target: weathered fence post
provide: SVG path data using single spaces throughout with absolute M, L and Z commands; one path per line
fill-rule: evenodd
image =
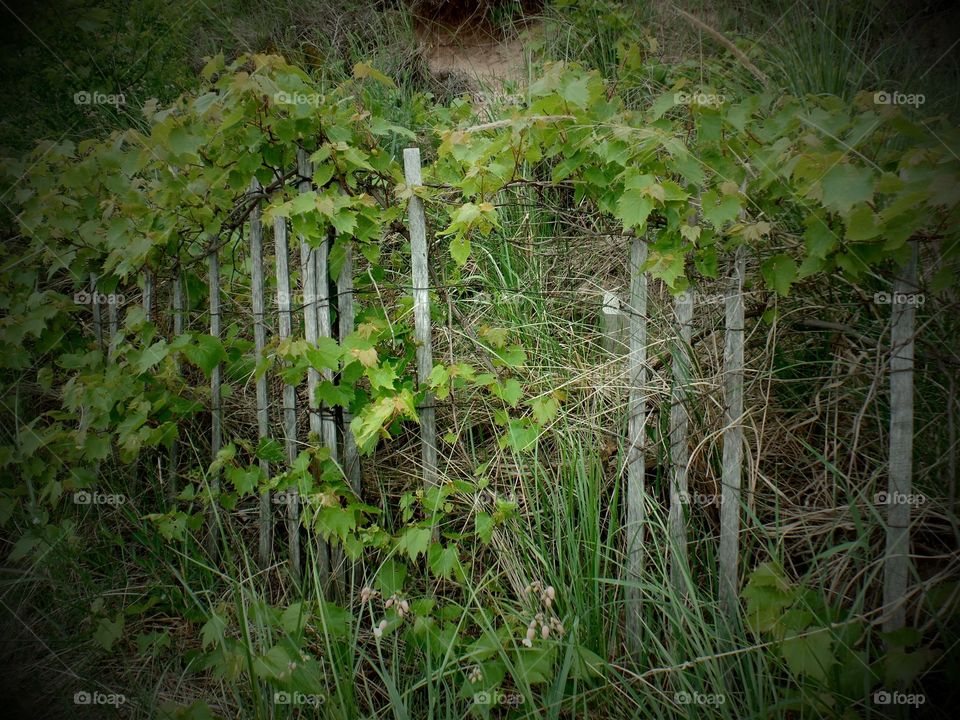
M 601 314 L 603 328 L 602 347 L 609 353 L 618 357 L 624 355 L 628 349 L 628 345 L 624 337 L 627 324 L 625 315 L 621 309 L 621 302 L 618 294 L 605 289 L 602 299 Z
M 904 627 L 906 618 L 905 602 L 909 573 L 909 546 L 910 506 L 908 501 L 912 490 L 913 412 L 914 339 L 915 327 L 915 302 L 912 296 L 917 290 L 917 273 L 918 251 L 914 241 L 910 261 L 897 276 L 891 301 L 892 310 L 890 372 L 890 438 L 887 498 L 887 527 L 884 563 L 883 602 L 885 618 L 883 627 L 885 632 L 892 632 Z
M 647 371 L 646 362 L 647 332 L 647 276 L 643 269 L 647 256 L 647 245 L 641 237 L 634 237 L 631 242 L 630 257 L 629 344 L 628 370 L 629 374 L 628 431 L 626 449 L 627 477 L 626 508 L 626 578 L 630 584 L 626 586 L 626 628 L 628 649 L 635 657 L 640 653 L 642 636 L 641 591 L 638 585 L 642 577 L 645 524 L 645 469 L 646 397 Z
M 172 304 L 173 325 L 172 332 L 175 339 L 184 333 L 185 305 L 184 290 L 182 272 L 182 266 L 178 264 L 174 272 L 171 302 Z M 168 476 L 167 483 L 168 501 L 173 504 L 178 494 L 179 441 L 175 438 L 171 445 L 168 460 Z M 180 372 L 180 361 L 174 358 L 174 370 L 178 375 Z
M 266 338 L 262 229 L 260 202 L 258 198 L 251 212 L 250 219 L 251 294 L 254 326 L 255 363 L 258 368 L 265 354 Z M 259 563 L 262 568 L 269 564 L 272 548 L 272 532 L 273 528 L 271 498 L 271 492 L 267 489 L 260 494 L 259 507 Z M 267 376 L 264 372 L 256 379 L 256 391 L 258 440 L 269 439 L 269 402 Z M 265 480 L 270 478 L 269 462 L 261 457 L 259 464 Z M 250 188 L 251 193 L 258 195 L 262 190 L 259 182 L 254 178 Z
M 671 474 L 669 515 L 668 522 L 672 550 L 670 571 L 672 584 L 679 594 L 686 594 L 687 557 L 686 508 L 689 502 L 687 468 L 689 461 L 687 387 L 691 379 L 690 348 L 692 334 L 693 290 L 688 290 L 676 296 L 674 304 L 676 320 L 680 327 L 674 352 L 672 373 L 673 377 L 669 433 Z
M 292 331 L 290 280 L 288 260 L 287 226 L 284 218 L 276 217 L 274 223 L 275 263 L 277 286 L 278 318 L 278 329 L 281 342 L 290 338 Z M 300 576 L 299 506 L 299 494 L 297 488 L 288 488 L 286 495 L 286 520 L 288 535 L 290 568 L 293 576 L 299 580 Z M 288 464 L 293 465 L 297 455 L 296 390 L 293 385 L 285 383 L 283 387 L 282 401 L 283 430 Z
M 319 249 L 314 249 L 305 238 L 300 237 L 303 296 L 304 332 L 307 343 L 316 347 L 322 318 L 325 314 L 329 325 L 329 305 L 320 310 L 319 297 L 328 294 L 318 292 L 321 284 L 325 285 L 324 277 L 320 275 L 318 255 L 326 252 L 325 242 Z M 335 433 L 331 446 L 317 399 L 317 391 L 320 381 L 320 372 L 311 366 L 307 375 L 309 424 L 310 432 L 323 441 L 325 446 L 331 449 L 331 456 L 336 458 L 336 442 Z M 298 192 L 303 193 L 311 192 L 312 187 L 311 177 L 312 169 L 306 150 L 298 147 L 297 154 L 298 174 L 303 178 L 298 185 Z M 316 567 L 321 584 L 326 586 L 329 576 L 329 556 L 326 544 L 317 535 L 316 550 Z
M 743 286 L 745 271 L 745 249 L 742 245 L 735 250 L 731 263 L 725 302 L 724 384 L 725 408 L 722 457 L 719 566 L 719 590 L 722 611 L 730 617 L 735 616 L 739 603 L 738 579 L 743 431 L 742 425 L 744 384 L 744 315 Z
M 209 271 L 208 283 L 209 293 L 210 335 L 219 339 L 221 332 L 219 263 L 215 237 L 212 240 L 214 247 L 208 255 Z M 211 461 L 215 461 L 222 445 L 221 375 L 222 371 L 222 364 L 218 362 L 211 371 Z M 207 542 L 207 552 L 212 558 L 217 552 L 216 511 L 215 505 L 219 490 L 219 470 L 215 470 L 209 480 L 211 499 L 209 514 Z
M 340 342 L 353 332 L 355 325 L 354 289 L 353 276 L 353 246 L 348 243 L 345 248 L 343 264 L 337 279 L 338 330 Z M 343 416 L 343 468 L 348 481 L 358 497 L 361 491 L 361 469 L 359 453 L 350 426 L 352 417 L 348 409 L 344 407 Z
M 418 381 L 421 385 L 425 385 L 433 367 L 432 359 L 427 238 L 424 207 L 421 199 L 413 193 L 408 206 L 412 261 L 412 287 Z M 434 399 L 429 390 L 420 409 L 421 449 L 424 483 L 428 487 L 437 483 L 437 456 Z M 419 148 L 406 148 L 403 153 L 406 184 L 412 189 L 422 185 L 420 153 Z
M 97 277 L 94 273 L 90 273 L 91 304 L 93 328 L 98 347 L 102 353 L 103 347 L 103 339 L 102 318 L 97 285 Z
M 144 285 L 142 297 L 142 306 L 145 314 L 145 318 L 147 322 L 151 321 L 153 310 L 155 288 L 154 287 L 154 276 L 151 269 L 145 267 L 144 272 Z

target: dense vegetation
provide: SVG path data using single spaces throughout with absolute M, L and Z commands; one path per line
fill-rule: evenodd
M 267 7 L 239 2 L 177 11 L 157 2 L 106 3 L 82 17 L 84 38 L 65 38 L 57 65 L 36 64 L 13 81 L 36 99 L 38 77 L 53 94 L 35 114 L 5 115 L 0 309 L 2 406 L 5 677 L 24 716 L 158 717 L 868 717 L 913 709 L 947 716 L 957 662 L 956 384 L 959 167 L 955 92 L 942 91 L 957 58 L 946 46 L 928 61 L 890 50 L 893 35 L 930 17 L 896 9 L 872 19 L 870 5 L 822 3 L 804 10 L 825 32 L 795 28 L 767 51 L 762 14 L 722 5 L 706 28 L 657 5 L 594 1 L 548 5 L 536 16 L 492 2 L 480 18 L 488 32 L 525 37 L 530 81 L 459 94 L 433 76 L 416 46 L 416 21 L 403 5 Z M 905 626 L 884 633 L 884 550 L 892 405 L 888 382 L 892 304 L 916 306 L 912 537 Z M 628 370 L 599 321 L 602 290 L 628 297 L 633 237 L 645 243 L 648 297 L 645 562 L 639 579 L 625 575 Z M 740 603 L 731 614 L 721 611 L 717 563 L 724 420 L 723 301 L 733 257 L 745 258 L 746 354 Z M 415 197 L 427 208 L 433 371 L 417 373 L 408 212 Z M 678 548 L 670 537 L 671 400 L 682 388 L 690 419 L 690 492 L 682 518 L 689 547 L 676 584 Z M 440 441 L 439 481 L 423 485 L 418 431 L 424 405 L 435 410 Z M 685 347 L 672 308 L 678 297 L 694 297 L 694 331 Z M 307 341 L 319 316 L 309 277 L 321 282 L 331 336 Z M 415 145 L 424 157 L 422 185 L 405 180 L 401 150 Z M 916 291 L 891 303 L 892 282 L 916 262 Z M 79 7 L 68 3 L 37 26 L 54 35 Z M 258 387 L 270 393 L 268 432 L 258 430 Z M 640 628 L 624 625 L 631 598 L 641 598 Z M 289 288 L 276 260 L 289 231 Z M 260 282 L 267 302 L 264 321 L 254 316 Z M 318 279 L 311 259 L 319 248 L 327 261 Z M 677 374 L 677 359 L 689 351 L 693 365 Z

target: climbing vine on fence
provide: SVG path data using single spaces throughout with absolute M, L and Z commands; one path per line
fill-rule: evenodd
M 114 455 L 127 464 L 172 443 L 209 405 L 201 379 L 223 364 L 229 386 L 266 372 L 299 386 L 310 368 L 333 371 L 335 379 L 320 383 L 316 396 L 327 407 L 349 409 L 356 443 L 364 453 L 418 421 L 417 406 L 428 388 L 442 403 L 452 388 L 470 386 L 498 400 L 502 446 L 521 453 L 532 449 L 564 399 L 560 392 L 527 399 L 520 375 L 528 352 L 503 329 L 490 329 L 483 338 L 489 355 L 480 362 L 438 363 L 428 378 L 416 378 L 408 294 L 386 240 L 403 232 L 404 203 L 414 194 L 424 198 L 454 275 L 471 260 L 472 241 L 501 227 L 499 207 L 506 193 L 554 188 L 599 218 L 596 232 L 644 238 L 650 248 L 645 269 L 677 292 L 717 273 L 738 246 L 746 246 L 759 273 L 746 281 L 782 297 L 813 275 L 838 273 L 855 280 L 907 261 L 910 240 L 924 244 L 926 261 L 936 263 L 932 290 L 948 286 L 955 276 L 960 190 L 960 135 L 942 118 L 916 118 L 863 94 L 852 108 L 833 97 L 795 98 L 772 93 L 727 97 L 683 81 L 641 109 L 628 108 L 597 73 L 555 63 L 530 87 L 528 101 L 487 124 L 468 126 L 456 110 L 439 109 L 423 187 L 407 187 L 389 144 L 418 138 L 363 104 L 363 85 L 391 81 L 368 66 L 357 65 L 353 81 L 327 89 L 276 56 L 257 56 L 231 62 L 215 57 L 203 71 L 207 89 L 162 108 L 151 102 L 144 109 L 144 126 L 95 141 L 45 143 L 21 161 L 3 166 L 13 192 L 21 237 L 6 252 L 6 263 L 20 252 L 24 259 L 1 279 L 3 384 L 19 394 L 18 380 L 32 374 L 40 401 L 16 412 L 15 442 L 0 449 L 0 463 L 18 468 L 19 482 L 1 490 L 4 520 L 20 505 L 34 521 L 24 531 L 14 557 L 41 551 L 66 525 L 47 524 L 65 493 L 97 483 L 96 466 Z M 146 270 L 163 285 L 184 276 L 196 312 L 203 300 L 202 264 L 212 251 L 224 256 L 221 272 L 248 282 L 242 242 L 245 223 L 258 203 L 266 224 L 281 219 L 315 248 L 330 239 L 330 280 L 340 275 L 348 245 L 364 256 L 371 279 L 391 286 L 395 301 L 362 304 L 354 333 L 310 344 L 295 337 L 272 343 L 262 364 L 251 366 L 249 328 L 233 322 L 220 338 L 190 330 L 174 337 L 161 320 L 131 306 L 105 354 L 86 330 L 90 293 L 110 298 L 135 294 Z M 278 443 L 231 436 L 212 464 L 195 469 L 175 508 L 161 506 L 151 516 L 166 537 L 181 538 L 201 525 L 196 503 L 232 507 L 245 496 L 293 488 L 320 501 L 306 504 L 302 521 L 358 558 L 365 546 L 391 549 L 414 560 L 426 555 L 434 573 L 452 579 L 464 572 L 456 545 L 435 541 L 432 532 L 453 493 L 477 493 L 479 483 L 444 484 L 404 499 L 403 526 L 394 534 L 381 527 L 379 510 L 355 495 L 325 450 L 310 446 L 288 465 Z M 493 523 L 507 520 L 513 507 L 505 501 L 476 517 L 476 537 L 488 543 Z M 297 176 L 296 149 L 308 152 L 313 175 Z M 214 498 L 203 478 L 222 471 L 227 482 Z M 268 480 L 256 464 L 262 458 L 285 468 Z M 190 373 L 176 372 L 178 358 L 189 363 Z

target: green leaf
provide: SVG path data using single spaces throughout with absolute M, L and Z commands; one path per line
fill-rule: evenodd
M 208 377 L 217 365 L 227 359 L 227 354 L 220 339 L 209 335 L 202 334 L 194 336 L 192 344 L 185 347 L 184 352 L 190 362 L 199 367 Z
M 761 273 L 767 285 L 781 296 L 789 295 L 790 287 L 797 278 L 798 272 L 796 262 L 788 255 L 781 253 L 766 260 L 761 266 Z
M 165 358 L 169 352 L 169 349 L 165 339 L 161 339 L 149 347 L 141 351 L 134 365 L 134 369 L 137 374 L 142 374 Z
M 356 529 L 356 515 L 354 510 L 347 508 L 343 508 L 339 506 L 325 507 L 318 512 L 315 521 L 315 526 L 327 541 L 335 535 L 341 542 L 345 541 L 349 533 Z
M 557 399 L 552 394 L 547 396 L 535 399 L 530 402 L 531 407 L 535 420 L 542 425 L 548 423 L 556 417 L 559 406 Z
M 654 207 L 654 200 L 640 189 L 626 190 L 621 196 L 616 206 L 615 215 L 622 222 L 624 227 L 642 229 Z
M 510 406 L 516 408 L 523 393 L 522 387 L 516 379 L 510 378 L 504 383 L 498 383 L 490 387 L 492 393 L 506 402 Z
M 780 646 L 780 651 L 792 672 L 797 675 L 803 675 L 821 680 L 826 679 L 826 672 L 837 662 L 833 652 L 833 640 L 828 630 L 799 635 L 786 638 Z
M 384 562 L 376 576 L 375 586 L 384 598 L 388 598 L 392 595 L 402 591 L 404 581 L 407 575 L 407 568 L 405 564 L 394 559 L 390 558 Z
M 495 524 L 492 516 L 484 512 L 478 512 L 475 516 L 475 526 L 476 534 L 484 544 L 489 544 L 492 538 L 492 534 Z
M 873 195 L 873 182 L 872 173 L 869 169 L 843 163 L 835 165 L 826 172 L 821 181 L 823 202 L 824 207 L 846 215 L 854 204 L 871 201 Z
M 202 647 L 206 648 L 211 645 L 221 642 L 227 625 L 226 619 L 214 612 L 201 629 L 201 637 Z
M 456 545 L 451 544 L 445 548 L 439 543 L 433 543 L 430 548 L 428 555 L 428 563 L 431 571 L 434 575 L 449 580 L 454 573 L 459 581 L 464 575 L 457 551 Z
M 328 369 L 335 370 L 339 368 L 339 363 L 344 351 L 337 342 L 331 338 L 327 337 L 319 337 L 316 341 L 314 346 L 307 349 L 305 354 L 312 367 L 316 369 Z
M 398 539 L 397 546 L 398 552 L 405 552 L 413 562 L 421 555 L 426 553 L 430 544 L 432 532 L 430 528 L 409 527 Z
M 276 439 L 264 437 L 260 439 L 255 454 L 257 458 L 272 463 L 280 464 L 284 462 L 285 458 L 283 447 Z
M 835 234 L 828 226 L 824 220 L 818 216 L 812 215 L 806 221 L 807 227 L 804 233 L 804 242 L 809 256 L 819 258 L 825 258 L 837 247 L 837 238 Z
M 471 240 L 464 234 L 458 234 L 453 237 L 450 242 L 450 253 L 456 264 L 461 267 L 465 264 L 471 252 Z
M 100 619 L 92 638 L 105 650 L 109 652 L 122 635 L 124 627 L 124 618 L 122 613 L 117 615 L 116 621 L 105 618 Z

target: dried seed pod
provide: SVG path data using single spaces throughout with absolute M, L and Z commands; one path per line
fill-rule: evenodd
M 549 628 L 547 625 L 543 625 L 541 629 L 541 635 L 543 639 L 547 639 L 548 638 L 550 633 Z
M 392 597 L 387 600 L 385 604 L 385 608 L 388 609 L 393 606 L 393 605 L 395 601 L 394 597 Z
M 556 595 L 556 592 L 554 587 L 552 586 L 548 586 L 545 592 L 547 596 L 550 600 L 554 600 Z
M 528 648 L 532 648 L 532 640 L 529 638 L 524 638 L 522 642 L 522 644 Z

